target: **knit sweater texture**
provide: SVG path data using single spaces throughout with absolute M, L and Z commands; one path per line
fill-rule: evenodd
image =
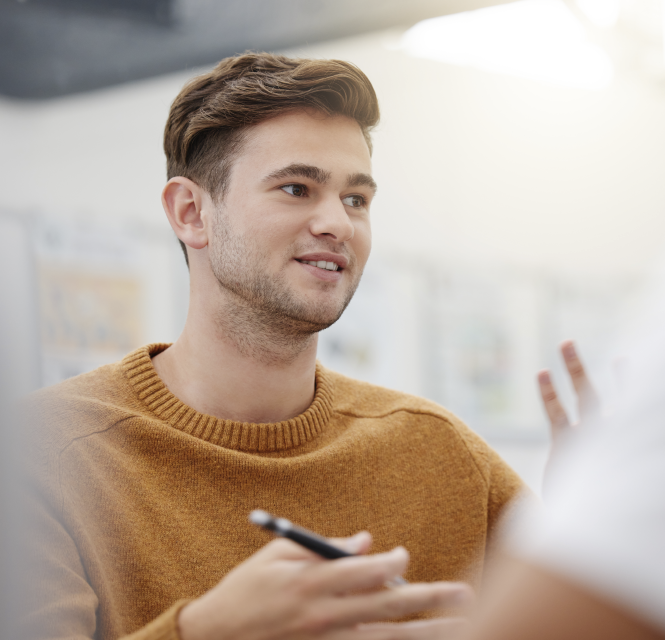
M 39 392 L 34 402 L 28 465 L 30 494 L 26 501 L 30 522 L 26 536 L 32 568 L 30 606 L 25 620 L 29 637 L 111 640 L 131 635 L 132 640 L 177 640 L 177 615 L 183 604 L 213 587 L 224 575 L 269 541 L 271 536 L 248 523 L 249 511 L 260 508 L 330 537 L 344 537 L 366 529 L 373 534 L 373 553 L 404 545 L 412 557 L 405 577 L 410 581 L 466 580 L 478 586 L 489 538 L 503 507 L 521 491 L 522 481 L 482 439 L 447 410 L 430 401 L 347 378 L 317 364 L 315 397 L 309 408 L 297 417 L 275 424 L 240 423 L 201 414 L 175 397 L 157 375 L 150 357 L 169 346 L 156 344 L 140 348 L 121 360 Z

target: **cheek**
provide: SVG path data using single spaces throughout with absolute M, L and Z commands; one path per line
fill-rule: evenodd
M 356 257 L 360 266 L 364 266 L 369 256 L 371 249 L 372 238 L 371 235 L 371 226 L 368 218 L 355 225 L 353 244 Z
M 269 202 L 259 202 L 250 207 L 245 207 L 243 211 L 242 222 L 243 233 L 255 239 L 258 244 L 270 243 L 283 243 L 293 238 L 298 229 L 298 220 L 291 212 L 283 210 Z
M 294 221 L 287 218 L 281 221 L 274 219 L 266 223 L 255 228 L 254 232 L 258 237 L 262 238 L 262 242 L 271 246 L 276 250 L 280 250 L 289 247 L 296 242 L 302 233 L 302 225 L 294 224 Z
M 246 228 L 246 233 L 255 251 L 271 264 L 273 268 L 282 268 L 285 257 L 291 257 L 304 236 L 303 225 L 298 223 L 294 216 L 281 216 L 272 214 L 272 215 L 257 216 Z

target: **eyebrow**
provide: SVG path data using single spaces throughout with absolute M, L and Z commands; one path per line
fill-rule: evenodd
M 308 179 L 318 184 L 325 184 L 331 179 L 331 172 L 327 171 L 316 166 L 302 163 L 294 163 L 270 173 L 263 181 L 267 181 L 298 177 Z M 347 181 L 347 187 L 355 187 L 366 186 L 370 188 L 376 193 L 377 185 L 373 178 L 369 174 L 363 173 L 353 173 L 348 176 Z
M 363 173 L 356 173 L 349 175 L 347 181 L 347 187 L 355 187 L 366 186 L 372 189 L 375 194 L 377 190 L 377 184 L 374 180 L 369 174 Z
M 319 184 L 323 184 L 327 183 L 331 176 L 330 172 L 324 170 L 316 166 L 299 163 L 293 163 L 289 165 L 273 172 L 264 178 L 264 181 L 268 181 L 278 179 L 299 177 L 311 180 Z

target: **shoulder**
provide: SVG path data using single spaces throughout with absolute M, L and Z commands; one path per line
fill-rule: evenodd
M 108 429 L 127 418 L 139 415 L 146 409 L 136 394 L 126 375 L 126 361 L 131 355 L 122 360 L 100 367 L 90 372 L 71 378 L 52 386 L 39 390 L 27 398 L 25 404 L 27 411 L 30 444 L 54 450 L 61 450 L 74 440 Z
M 354 379 L 322 367 L 325 374 L 330 380 L 334 389 L 334 408 L 337 412 L 358 417 L 377 418 L 400 412 L 433 417 L 452 424 L 461 422 L 455 415 L 441 406 L 424 398 Z
M 455 414 L 439 404 L 421 397 L 353 379 L 322 367 L 334 390 L 333 408 L 336 413 L 351 417 L 389 421 L 407 429 L 410 438 L 419 432 L 429 435 L 436 433 L 446 448 L 453 448 L 463 454 L 468 454 L 483 477 L 488 482 L 492 466 L 498 457 L 485 440 L 475 433 Z
M 59 509 L 63 508 L 63 477 L 82 477 L 81 468 L 99 468 L 99 453 L 117 447 L 117 439 L 107 438 L 104 434 L 114 434 L 116 428 L 132 428 L 133 419 L 154 417 L 139 397 L 130 379 L 131 368 L 138 358 L 150 358 L 152 344 L 131 353 L 120 361 L 106 365 L 31 394 L 23 403 L 23 468 L 27 483 Z M 134 371 L 135 378 L 142 373 Z

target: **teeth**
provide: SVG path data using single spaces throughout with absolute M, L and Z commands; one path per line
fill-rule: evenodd
M 338 271 L 339 267 L 336 263 L 332 262 L 320 261 L 302 261 L 306 264 L 320 268 L 333 271 Z

